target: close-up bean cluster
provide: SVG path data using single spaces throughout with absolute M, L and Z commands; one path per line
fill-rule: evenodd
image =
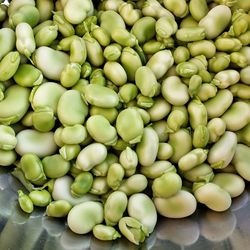
M 0 1 L 0 86 L 0 166 L 8 167 L 25 188 L 18 190 L 18 203 L 24 212 L 31 214 L 35 207 L 45 207 L 47 216 L 65 218 L 68 227 L 76 234 L 86 234 L 90 232 L 99 240 L 114 240 L 122 235 L 135 244 L 139 244 L 154 231 L 156 224 L 162 217 L 173 218 L 183 218 L 192 215 L 199 206 L 219 212 L 230 209 L 233 198 L 241 195 L 250 178 L 250 1 L 240 0 L 144 0 L 133 1 L 113 0 L 94 1 L 88 0 L 13 0 L 8 3 Z

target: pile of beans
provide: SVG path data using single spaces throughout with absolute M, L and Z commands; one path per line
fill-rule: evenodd
M 12 174 L 21 181 L 26 189 L 18 190 L 18 202 L 24 212 L 31 213 L 35 206 L 46 208 L 46 216 L 66 217 L 68 226 L 76 234 L 92 233 L 99 240 L 114 240 L 122 235 L 135 244 L 141 243 L 154 229 L 159 215 L 171 218 L 181 218 L 189 216 L 195 212 L 198 204 L 219 212 L 229 209 L 233 198 L 238 196 L 245 190 L 245 182 L 250 180 L 250 2 L 243 0 L 142 0 L 134 1 L 112 0 L 97 1 L 85 0 L 12 0 L 9 4 L 0 3 L 0 166 L 13 166 Z

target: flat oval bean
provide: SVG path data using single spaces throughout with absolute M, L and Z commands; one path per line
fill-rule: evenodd
M 23 115 L 24 116 L 28 109 L 30 105 L 29 100 L 30 91 L 28 88 L 22 87 L 18 85 L 11 85 L 5 92 L 5 98 L 1 101 L 0 102 L 0 120 L 2 124 L 9 125 L 17 122 L 22 119 Z
M 67 217 L 67 222 L 69 227 L 74 233 L 81 234 L 85 234 L 89 232 L 93 229 L 95 225 L 100 224 L 103 220 L 103 206 L 101 203 L 93 201 L 86 201 L 86 202 L 76 205 L 71 209 Z
M 143 166 L 140 168 L 140 172 L 148 178 L 153 179 L 160 177 L 164 174 L 170 172 L 176 172 L 176 169 L 172 163 L 168 161 L 155 161 L 152 165 L 148 166 Z
M 247 125 L 249 123 L 250 119 L 250 108 L 248 104 L 242 101 L 237 101 L 239 102 L 234 102 L 230 107 L 221 117 L 221 119 L 225 122 L 226 126 L 226 129 L 232 131 L 236 131 L 241 129 Z
M 233 157 L 232 163 L 234 166 L 238 174 L 246 180 L 248 181 L 250 180 L 249 161 L 250 156 L 249 151 L 250 153 L 249 147 L 243 144 L 237 144 L 235 153 Z
M 219 117 L 230 107 L 233 101 L 233 96 L 231 92 L 227 89 L 222 89 L 224 90 L 219 90 L 216 95 L 205 102 L 204 103 L 205 106 L 207 110 L 207 113 L 208 119 Z
M 69 57 L 66 53 L 52 49 L 52 48 L 44 46 L 42 46 L 35 50 L 35 52 L 32 56 L 32 60 L 33 60 L 36 67 L 42 71 L 43 75 L 49 79 L 58 81 L 60 80 L 60 76 L 62 72 L 64 67 L 69 63 Z
M 158 149 L 159 145 L 159 139 L 157 134 L 154 130 L 154 129 L 150 127 L 149 127 L 144 128 L 144 129 L 141 141 L 137 144 L 136 149 L 136 151 L 138 158 L 139 163 L 143 166 L 147 166 L 153 164 L 157 156 Z
M 226 191 L 214 183 L 207 183 L 203 185 L 202 184 L 200 188 L 199 186 L 194 192 L 194 195 L 198 202 L 199 202 L 206 205 L 206 206 L 212 210 L 220 212 L 227 210 L 231 205 L 232 200 L 230 194 Z
M 165 79 L 162 84 L 162 88 L 161 91 L 163 96 L 170 104 L 174 105 L 179 106 L 183 105 L 187 103 L 189 99 L 188 88 L 184 83 L 182 83 L 180 78 L 176 76 L 170 76 Z
M 117 117 L 116 121 L 116 125 L 117 133 L 120 135 L 123 140 L 129 143 L 135 143 L 140 142 L 142 137 L 143 131 L 143 121 L 141 117 L 137 111 L 135 109 L 131 108 L 127 108 L 120 112 Z
M 90 84 L 86 86 L 84 90 L 84 96 L 88 103 L 89 103 L 96 106 L 106 108 L 112 108 L 117 106 L 119 102 L 119 98 L 115 91 L 111 89 L 100 85 L 94 84 Z
M 23 155 L 27 153 L 33 153 L 37 155 L 38 157 L 42 157 L 47 156 L 53 154 L 57 150 L 57 146 L 54 141 L 54 137 L 53 132 L 48 132 L 44 133 L 31 129 L 26 129 L 19 132 L 16 137 L 17 139 L 17 144 L 15 149 L 18 154 L 22 156 Z
M 235 174 L 231 173 L 217 173 L 214 177 L 212 181 L 212 182 L 216 184 L 229 193 L 232 198 L 239 196 L 244 190 L 245 188 L 245 183 L 243 179 L 239 176 Z
M 75 90 L 68 90 L 62 94 L 58 102 L 57 108 L 57 112 L 58 118 L 63 125 L 67 125 L 70 126 L 77 124 L 81 124 L 84 122 L 86 117 L 88 113 L 88 108 L 86 104 L 83 100 L 79 91 Z
M 207 159 L 212 168 L 225 168 L 231 161 L 233 157 L 236 150 L 237 142 L 237 137 L 235 133 L 234 132 L 226 131 L 216 143 L 210 148 Z
M 207 40 L 208 39 L 212 39 L 216 37 L 221 34 L 228 25 L 231 19 L 231 12 L 230 8 L 224 5 L 218 5 L 210 10 L 199 22 L 199 26 L 204 28 L 205 30 Z
M 67 216 L 72 207 L 72 206 L 68 201 L 64 200 L 56 200 L 58 201 L 53 201 L 49 203 L 49 204 L 46 208 L 46 215 L 49 216 L 59 218 Z
M 183 218 L 188 216 L 194 213 L 196 209 L 197 205 L 197 203 L 195 198 L 190 192 L 183 190 L 181 190 L 174 195 L 168 198 L 154 198 L 154 203 L 158 213 L 163 216 L 169 218 Z
M 146 194 L 140 193 L 138 194 L 133 194 L 133 195 L 129 197 L 128 204 L 128 208 L 127 208 L 129 216 L 136 219 L 140 222 L 147 228 L 149 233 L 152 233 L 155 227 L 157 220 L 157 213 L 153 202 Z
M 1 28 L 0 31 L 0 41 L 1 45 L 0 50 L 0 60 L 6 55 L 14 49 L 16 40 L 15 34 L 13 30 L 9 28 Z M 7 43 L 3 41 L 8 41 L 8 43 Z
M 107 149 L 103 144 L 99 143 L 92 143 L 82 149 L 79 154 L 76 161 L 77 167 L 78 168 L 82 170 L 87 171 L 91 169 L 96 165 L 104 161 L 107 155 Z

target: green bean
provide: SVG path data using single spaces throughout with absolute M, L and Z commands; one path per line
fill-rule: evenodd
M 122 102 L 127 103 L 128 103 L 136 98 L 137 94 L 138 94 L 138 90 L 135 84 L 130 83 L 126 83 L 128 84 L 125 84 L 119 88 L 119 92 L 118 94 Z
M 147 17 L 143 17 L 136 21 L 132 27 L 131 32 L 137 39 L 140 45 L 148 41 L 154 37 L 155 33 L 155 26 L 156 20 L 153 18 L 149 16 L 145 16 Z
M 171 172 L 176 173 L 176 168 L 168 161 L 162 160 L 164 161 L 155 161 L 152 165 L 148 166 L 143 166 L 140 168 L 140 172 L 148 178 L 153 179 L 159 178 L 160 177 L 166 173 Z M 162 178 L 163 180 L 164 182 L 164 178 Z M 158 182 L 159 184 L 159 179 Z
M 133 4 L 124 2 L 119 5 L 118 10 L 119 14 L 120 14 L 127 25 L 132 26 L 136 21 L 140 19 L 142 14 L 140 9 L 134 8 Z
M 192 147 L 192 138 L 189 131 L 186 129 L 181 129 L 176 132 L 172 133 L 169 134 L 169 138 L 168 142 L 173 148 L 174 153 L 173 154 L 170 159 L 171 162 L 176 163 L 178 162 L 180 158 L 186 154 L 191 151 Z M 179 147 L 179 145 L 182 145 L 182 147 Z
M 215 75 L 213 80 L 212 83 L 214 83 L 218 88 L 223 89 L 224 89 L 230 86 L 235 84 L 239 81 L 240 77 L 240 74 L 235 70 L 229 69 L 227 70 L 221 71 Z
M 114 90 L 111 89 L 100 85 L 94 84 L 90 84 L 86 86 L 84 90 L 84 96 L 88 103 L 89 103 L 98 107 L 107 108 L 112 108 L 117 106 L 119 102 L 119 98 L 117 94 Z
M 118 189 L 118 191 L 120 191 L 124 192 L 127 196 L 137 193 L 139 193 L 146 189 L 147 185 L 148 185 L 148 181 L 146 177 L 144 175 L 140 174 L 135 174 L 129 177 L 130 178 L 124 179 L 121 183 L 121 184 Z
M 169 50 L 162 50 L 160 51 L 155 53 L 148 61 L 146 65 L 146 66 L 150 68 L 155 75 L 156 78 L 158 79 L 162 78 L 169 69 L 173 65 L 174 61 L 172 54 Z
M 4 56 L 0 62 L 0 81 L 6 81 L 10 79 L 16 72 L 20 63 L 20 54 L 16 51 L 11 51 Z
M 196 209 L 197 205 L 197 203 L 195 197 L 189 192 L 184 190 L 180 190 L 174 195 L 168 198 L 159 198 L 157 197 L 153 199 L 156 208 L 158 213 L 163 216 L 169 218 L 183 218 L 188 216 L 194 213 Z
M 213 42 L 209 40 L 201 40 L 203 41 L 198 41 L 190 43 L 187 45 L 191 55 L 192 57 L 203 54 L 207 58 L 211 58 L 215 55 L 216 51 L 216 48 Z
M 246 102 L 240 101 L 236 102 L 234 102 L 231 106 L 221 117 L 222 120 L 224 121 L 226 125 L 226 129 L 232 131 L 236 131 L 241 129 L 247 125 L 249 123 L 250 119 L 250 110 L 249 106 Z
M 198 22 L 190 15 L 188 15 L 182 19 L 180 24 L 179 27 L 180 28 L 191 28 L 195 27 L 194 28 L 198 27 Z
M 91 24 L 91 35 L 98 41 L 101 46 L 105 47 L 109 45 L 111 41 L 111 37 L 110 36 L 104 28 L 97 26 L 99 25 Z
M 113 43 L 109 45 L 105 47 L 105 48 L 103 52 L 104 57 L 109 61 L 116 61 L 120 58 L 121 54 L 122 47 L 120 47 L 122 46 L 116 43 Z
M 155 227 L 157 219 L 157 213 L 153 202 L 147 195 L 142 193 L 137 193 L 139 194 L 134 194 L 129 198 L 128 203 L 128 208 L 127 208 L 129 216 L 136 219 L 146 227 L 148 232 L 152 233 Z
M 116 229 L 110 226 L 108 226 L 99 224 L 95 226 L 94 226 L 93 230 L 93 234 L 97 239 L 102 240 L 106 240 L 104 241 L 110 240 L 114 240 L 121 237 L 121 236 Z
M 148 230 L 144 225 L 134 218 L 130 217 L 124 217 L 119 220 L 119 229 L 121 232 L 128 240 L 137 245 L 145 240 L 145 236 L 149 235 L 148 234 Z
M 240 130 L 236 131 L 237 139 L 238 142 L 241 143 L 246 144 L 248 147 L 250 144 L 250 124 L 247 125 L 243 128 Z
M 142 66 L 142 64 L 141 60 L 137 52 L 133 49 L 129 47 L 124 47 L 126 48 L 123 48 L 120 59 L 123 67 L 126 72 L 128 80 L 134 81 L 135 79 L 136 70 Z
M 114 163 L 110 165 L 107 173 L 107 182 L 108 186 L 114 190 L 117 190 L 119 187 L 122 181 L 125 174 L 125 171 L 121 164 L 117 163 Z
M 202 102 L 204 102 L 211 98 L 215 97 L 217 93 L 217 88 L 214 84 L 210 83 L 203 83 L 200 87 L 198 91 L 197 96 Z
M 91 116 L 96 115 L 101 115 L 105 117 L 111 124 L 115 121 L 118 115 L 118 110 L 115 108 L 103 108 L 95 106 L 91 106 L 89 111 Z
M 63 69 L 60 76 L 60 82 L 63 87 L 68 88 L 73 86 L 79 81 L 81 72 L 81 68 L 80 64 L 76 63 L 68 63 L 70 64 L 66 64 Z
M 44 157 L 53 154 L 57 150 L 57 146 L 54 140 L 53 132 L 47 132 L 43 133 L 32 129 L 27 129 L 20 131 L 17 135 L 17 144 L 15 149 L 18 154 L 22 156 L 23 155 L 27 153 L 33 153 L 37 155 L 39 157 Z
M 216 73 L 226 69 L 229 66 L 230 62 L 230 55 L 227 54 L 223 52 L 216 52 L 214 57 L 213 57 L 208 61 L 209 71 L 215 72 Z
M 22 23 L 26 23 L 30 25 L 32 27 L 36 26 L 39 22 L 40 16 L 38 9 L 34 6 L 30 5 L 23 5 L 14 12 L 16 13 L 11 14 L 9 17 L 9 22 L 12 27 L 16 27 L 18 24 Z
M 67 37 L 71 36 L 75 34 L 75 31 L 73 25 L 66 20 L 64 15 L 63 11 L 55 11 L 57 12 L 53 12 L 53 21 L 58 27 L 59 32 L 64 36 L 62 37 Z
M 86 201 L 86 202 L 76 205 L 72 208 L 68 214 L 67 218 L 67 222 L 69 227 L 74 233 L 81 234 L 85 234 L 89 232 L 93 229 L 95 225 L 100 224 L 103 220 L 103 206 L 101 203 L 93 201 Z
M 135 109 L 131 108 L 127 108 L 120 112 L 117 117 L 116 122 L 116 126 L 117 132 L 125 142 L 134 143 L 141 141 L 142 136 L 143 132 L 143 121 L 141 117 Z
M 110 189 L 107 183 L 107 178 L 104 176 L 98 176 L 94 178 L 93 181 L 91 188 L 89 192 L 91 194 L 99 195 L 103 195 L 107 193 L 108 193 L 109 189 Z
M 133 34 L 129 32 L 125 29 L 123 28 L 117 27 L 113 29 L 111 33 L 111 37 L 114 41 L 122 46 L 127 47 L 131 47 L 135 46 L 136 42 L 137 42 L 136 38 Z
M 103 144 L 99 143 L 92 143 L 82 149 L 79 154 L 76 161 L 77 167 L 77 168 L 87 171 L 91 169 L 96 165 L 104 161 L 107 155 L 107 149 Z M 97 154 L 98 152 L 98 156 Z
M 234 52 L 230 54 L 230 61 L 234 64 L 241 68 L 243 68 L 247 66 L 248 66 L 247 58 L 241 53 L 239 52 Z
M 173 55 L 173 57 L 176 64 L 180 64 L 179 63 L 187 61 L 190 57 L 190 53 L 188 49 L 189 48 L 187 48 L 183 46 L 179 46 L 174 50 Z
M 87 16 L 84 21 L 79 24 L 75 26 L 75 31 L 78 36 L 82 37 L 85 33 L 90 31 L 91 30 L 91 26 L 92 24 L 96 25 L 97 23 L 97 17 L 93 15 L 94 16 Z
M 208 127 L 207 127 L 204 125 L 199 125 L 194 129 L 193 138 L 193 146 L 196 148 L 205 148 L 209 141 L 209 136 L 210 136 Z
M 212 168 L 225 168 L 231 161 L 233 157 L 236 150 L 237 142 L 237 137 L 235 133 L 234 132 L 226 131 L 214 145 L 210 148 L 207 159 Z
M 60 154 L 55 154 L 53 155 L 44 157 L 42 160 L 43 167 L 45 175 L 50 178 L 58 178 L 63 176 L 66 175 L 69 170 L 71 165 L 69 161 L 64 160 Z
M 24 174 L 25 178 L 35 184 L 44 184 L 44 183 L 47 179 L 45 173 L 44 174 L 43 164 L 42 162 L 37 155 L 29 153 L 27 153 L 23 155 L 20 160 L 20 166 Z
M 159 37 L 164 38 L 169 38 L 171 35 L 175 34 L 178 28 L 177 24 L 173 18 L 169 16 L 162 16 L 164 17 L 160 17 L 156 22 L 155 27 L 156 33 Z
M 87 193 L 91 189 L 93 182 L 93 177 L 91 173 L 87 172 L 83 172 L 76 176 L 75 180 L 74 181 L 71 185 L 71 192 L 73 196 L 78 197 L 79 197 Z
M 0 22 L 4 21 L 6 19 L 7 15 L 8 6 L 7 5 L 1 4 L 0 7 Z
M 145 66 L 141 66 L 136 70 L 135 77 L 135 82 L 137 86 L 143 95 L 147 97 L 151 97 L 155 96 L 156 92 L 157 85 L 157 81 L 156 77 L 154 73 L 149 67 Z
M 181 171 L 187 171 L 197 166 L 198 165 L 202 164 L 207 158 L 208 154 L 208 150 L 206 150 L 199 148 L 195 148 L 197 149 L 194 149 L 189 152 L 181 157 L 178 162 L 178 166 Z
M 48 0 L 37 0 L 36 5 L 36 6 L 38 10 L 40 15 L 40 20 L 39 18 L 40 23 L 49 19 L 52 17 L 52 11 L 54 8 L 54 1 Z
M 32 65 L 28 64 L 21 64 L 18 68 L 16 72 L 13 77 L 16 83 L 24 87 L 31 87 L 42 84 L 43 78 L 42 72 Z
M 214 177 L 212 181 L 212 182 L 216 184 L 228 192 L 232 198 L 239 196 L 244 190 L 245 188 L 245 183 L 243 179 L 239 176 L 235 174 L 231 173 L 217 173 Z
M 166 45 L 160 41 L 154 40 L 152 39 L 147 42 L 143 44 L 143 50 L 145 53 L 146 54 L 153 54 L 165 49 L 166 47 Z
M 80 1 L 75 0 L 77 1 L 67 1 L 64 7 L 63 12 L 66 20 L 70 22 L 72 24 L 78 24 L 82 22 L 86 17 L 86 16 L 90 16 L 93 14 L 94 10 L 93 4 L 92 1 L 88 0 Z
M 188 28 L 182 28 L 177 30 L 176 34 L 176 38 L 180 41 L 185 42 L 191 42 L 203 40 L 205 37 L 205 29 L 202 27 L 194 27 Z
M 64 160 L 69 161 L 76 158 L 78 155 L 80 151 L 81 150 L 80 145 L 76 144 L 65 144 L 67 145 L 63 145 L 59 150 L 60 155 L 61 155 Z
M 120 86 L 124 85 L 127 81 L 127 75 L 125 69 L 117 62 L 106 62 L 103 69 L 104 71 L 105 76 L 116 85 Z
M 199 22 L 199 26 L 204 28 L 205 30 L 207 40 L 208 39 L 212 39 L 220 35 L 229 24 L 231 19 L 231 12 L 230 8 L 224 5 L 218 5 L 210 10 Z
M 248 181 L 250 180 L 250 174 L 248 166 L 249 162 L 249 147 L 243 144 L 237 144 L 235 153 L 232 160 L 232 164 L 233 164 L 238 174 L 243 178 Z
M 96 84 L 104 86 L 107 84 L 107 81 L 105 77 L 104 76 L 104 70 L 98 68 L 93 70 L 92 71 L 89 78 L 90 80 L 90 84 Z M 112 84 L 114 85 L 113 82 Z
M 139 163 L 143 166 L 147 166 L 153 164 L 157 156 L 158 149 L 159 143 L 159 139 L 157 134 L 154 130 L 154 129 L 150 127 L 145 127 L 143 133 L 141 140 L 137 145 L 136 147 L 136 151 L 138 158 Z
M 193 129 L 194 129 L 199 125 L 205 125 L 207 124 L 207 120 L 208 114 L 206 107 L 201 101 L 197 100 L 192 100 L 188 105 L 188 111 L 190 118 L 190 124 Z
M 227 210 L 231 205 L 232 200 L 230 194 L 226 191 L 214 183 L 199 184 L 199 182 L 197 188 L 195 188 L 194 193 L 194 195 L 198 202 L 199 202 L 206 205 L 206 206 L 212 210 L 220 212 Z
M 147 109 L 148 114 L 149 112 L 150 117 L 150 121 L 158 121 L 164 118 L 169 114 L 171 107 L 171 106 L 164 98 L 160 97 L 156 97 L 153 106 L 151 108 Z
M 102 162 L 94 167 L 91 171 L 95 176 L 107 176 L 109 169 L 109 167 L 113 164 L 118 162 L 119 161 L 118 157 L 114 154 L 112 153 L 108 153 L 106 159 Z
M 107 225 L 112 226 L 116 225 L 122 217 L 127 207 L 128 200 L 126 194 L 120 191 L 113 191 L 108 197 L 105 203 L 104 204 L 104 218 Z
M 182 1 L 172 0 L 163 0 L 163 5 L 164 3 L 165 8 L 172 12 L 176 17 L 180 17 L 182 18 L 187 15 L 188 11 L 188 6 L 186 2 L 187 1 L 181 0 Z
M 46 214 L 47 216 L 56 217 L 58 218 L 67 216 L 72 207 L 72 206 L 68 201 L 64 200 L 56 200 L 58 201 L 54 201 L 50 202 L 46 209 Z
M 88 132 L 93 139 L 98 142 L 102 143 L 106 145 L 113 145 L 116 143 L 117 137 L 116 129 L 114 128 L 104 116 L 100 115 L 92 115 L 94 116 L 90 116 L 86 122 L 86 127 Z
M 65 175 L 65 176 L 58 178 L 55 180 L 52 192 L 51 191 L 53 199 L 54 200 L 56 201 L 61 200 L 65 200 L 67 201 L 73 206 L 77 204 L 85 203 L 87 201 L 97 201 L 98 199 L 99 198 L 95 195 L 90 194 L 86 194 L 80 197 L 75 198 L 77 197 L 72 196 L 70 189 L 72 182 L 73 184 L 73 180 L 69 175 Z
M 221 136 L 225 133 L 226 129 L 226 125 L 224 121 L 220 118 L 213 118 L 208 122 L 207 127 L 209 134 L 209 142 L 217 142 L 220 137 Z
M 181 176 L 182 176 L 189 181 L 194 182 L 204 182 L 202 181 L 208 182 L 212 180 L 214 176 L 213 170 L 207 163 L 203 163 L 189 170 L 182 173 L 181 172 Z
M 205 102 L 204 103 L 205 107 L 206 107 L 208 119 L 219 117 L 229 108 L 233 101 L 233 97 L 232 93 L 229 90 L 225 89 L 221 89 L 223 90 L 219 90 L 216 95 Z
M 164 16 L 168 16 L 174 18 L 174 16 L 170 11 L 165 8 L 156 0 L 147 0 L 143 3 L 142 8 L 142 12 L 144 16 L 149 16 L 153 17 L 157 19 Z
M 171 104 L 174 105 L 179 106 L 183 105 L 187 103 L 189 99 L 188 88 L 184 83 L 182 83 L 180 78 L 176 76 L 168 76 L 162 83 L 162 89 L 161 89 L 163 97 Z
M 240 40 L 236 38 L 230 38 L 224 37 L 226 38 L 220 37 L 218 37 L 215 41 L 215 45 L 217 50 L 225 52 L 233 52 L 238 51 L 242 48 L 242 44 Z
M 250 85 L 250 79 L 249 74 L 250 70 L 250 66 L 248 66 L 246 67 L 242 69 L 241 68 L 240 74 L 240 78 L 243 83 Z
M 177 131 L 186 124 L 187 120 L 187 117 L 184 112 L 183 112 L 179 110 L 174 110 L 168 115 L 167 122 L 168 132 L 172 133 Z
M 46 207 L 51 201 L 51 197 L 50 193 L 46 190 L 40 190 L 42 191 L 36 190 L 29 192 L 29 197 L 34 205 L 37 206 L 42 207 Z
M 188 89 L 190 97 L 192 98 L 198 94 L 202 85 L 202 81 L 203 81 L 201 76 L 197 75 L 192 75 L 194 76 L 191 76 L 188 86 Z
M 21 208 L 24 212 L 28 213 L 32 213 L 34 208 L 33 204 L 31 200 L 28 195 L 24 194 L 22 190 L 18 190 L 18 201 Z
M 0 149 L 0 166 L 8 166 L 12 165 L 16 161 L 17 157 L 16 151 L 14 150 L 6 150 L 8 151 Z
M 53 25 L 53 21 L 51 20 L 48 20 L 44 21 L 34 27 L 33 30 L 34 36 L 42 29 L 45 27 Z
M 35 6 L 35 1 L 33 0 L 13 0 L 15 1 L 11 1 L 9 5 L 8 12 L 8 14 L 9 16 L 16 12 L 19 8 L 25 5 L 30 5 Z
M 136 103 L 138 107 L 145 109 L 151 108 L 153 106 L 154 102 L 153 98 L 151 97 L 145 96 L 141 94 L 138 94 L 136 98 L 137 99 Z M 155 86 L 156 90 L 154 91 L 156 91 L 156 95 L 157 95 L 160 83 L 159 85 L 158 81 Z
M 49 48 L 51 47 L 42 46 L 35 50 L 35 52 L 32 56 L 32 60 L 33 60 L 36 67 L 42 71 L 43 75 L 49 79 L 58 81 L 60 80 L 60 76 L 62 72 L 64 67 L 69 63 L 69 57 L 66 53 Z
M 160 141 L 158 150 L 157 155 L 157 159 L 162 160 L 168 160 L 173 154 L 173 147 L 168 143 L 161 142 Z
M 154 179 L 152 185 L 153 196 L 156 197 L 166 198 L 170 197 L 174 195 L 180 190 L 182 186 L 182 182 L 181 177 L 176 173 L 172 172 L 168 172 L 161 175 L 161 176 Z
M 11 150 L 15 148 L 17 143 L 17 140 L 15 136 L 15 132 L 12 127 L 4 125 L 0 125 L 0 149 L 5 150 Z
M 15 34 L 13 30 L 9 28 L 1 28 L 0 31 L 0 41 L 1 45 L 0 50 L 0 60 L 10 52 L 14 49 L 16 40 Z M 8 43 L 7 43 L 3 41 L 8 41 Z
M 11 85 L 5 92 L 5 97 L 0 103 L 0 120 L 2 124 L 7 125 L 13 124 L 21 120 L 23 116 L 24 116 L 28 109 L 30 104 L 28 98 L 29 100 L 30 91 L 28 88 L 22 87 L 18 85 Z
M 100 27 L 104 28 L 107 32 L 109 34 L 111 34 L 114 29 L 117 28 L 121 28 L 125 29 L 125 23 L 121 16 L 116 12 L 112 10 L 107 10 L 103 12 L 100 17 Z
M 195 20 L 198 21 L 199 21 L 206 16 L 209 10 L 208 8 L 207 1 L 203 0 L 199 1 L 195 0 L 191 0 L 189 4 L 189 9 L 190 13 Z
M 128 170 L 136 168 L 138 163 L 138 158 L 136 152 L 129 147 L 128 147 L 120 153 L 119 160 L 120 163 L 125 170 Z

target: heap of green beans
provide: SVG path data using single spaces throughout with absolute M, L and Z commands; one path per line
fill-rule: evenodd
M 18 201 L 22 210 L 30 214 L 35 206 L 45 207 L 47 216 L 67 218 L 68 227 L 77 234 L 91 233 L 100 240 L 114 240 L 122 235 L 135 244 L 143 242 L 153 231 L 160 215 L 170 218 L 181 218 L 189 216 L 195 212 L 198 204 L 219 212 L 229 209 L 233 198 L 238 196 L 245 190 L 245 182 L 250 180 L 250 1 L 240 0 L 142 0 L 134 1 L 112 0 L 95 1 L 87 0 L 12 0 L 9 5 L 0 4 L 0 166 L 14 166 L 12 173 L 28 190 L 18 190 Z

